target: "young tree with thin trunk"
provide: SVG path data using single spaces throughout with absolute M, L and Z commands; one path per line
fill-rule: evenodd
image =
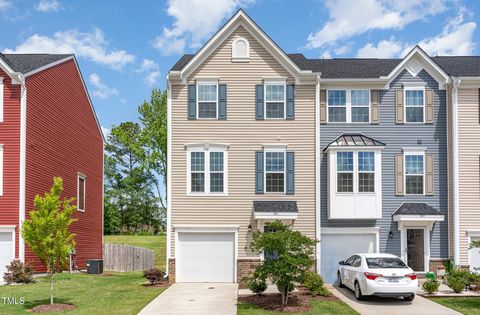
M 61 270 L 67 265 L 70 252 L 75 245 L 75 234 L 69 232 L 69 227 L 74 220 L 71 216 L 77 207 L 71 204 L 74 202 L 74 198 L 61 198 L 63 187 L 63 180 L 59 177 L 53 178 L 53 185 L 49 192 L 45 193 L 44 196 L 36 195 L 34 202 L 34 210 L 29 213 L 29 218 L 23 223 L 22 230 L 22 235 L 26 243 L 45 266 L 50 277 L 50 304 L 53 304 L 54 298 L 53 290 L 54 286 L 54 277 L 57 270 Z

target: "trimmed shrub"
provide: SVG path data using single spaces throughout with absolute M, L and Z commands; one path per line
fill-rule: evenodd
M 151 268 L 153 269 L 145 270 L 144 273 L 144 277 L 146 278 L 150 281 L 151 285 L 153 285 L 157 282 L 161 280 L 165 275 L 165 273 L 161 271 L 157 268 Z
M 33 277 L 33 266 L 30 262 L 25 264 L 19 260 L 13 260 L 10 265 L 6 266 L 7 270 L 3 277 L 4 281 L 8 284 L 15 283 L 30 283 L 34 282 Z
M 466 287 L 466 280 L 463 278 L 459 276 L 456 276 L 452 275 L 448 277 L 447 284 L 455 293 L 459 293 L 463 291 Z
M 328 296 L 331 294 L 330 293 L 326 287 L 324 286 L 324 282 L 322 277 L 316 273 L 314 272 L 306 272 L 303 277 L 302 282 L 303 285 L 309 290 L 311 295 L 314 296 L 320 295 L 323 296 Z
M 422 287 L 424 291 L 430 294 L 433 293 L 438 292 L 440 284 L 436 279 L 429 279 L 423 283 Z
M 247 288 L 251 290 L 254 293 L 260 295 L 267 289 L 267 285 L 266 280 L 265 278 L 260 276 L 256 273 L 254 272 L 251 276 L 247 277 L 246 276 L 243 280 Z

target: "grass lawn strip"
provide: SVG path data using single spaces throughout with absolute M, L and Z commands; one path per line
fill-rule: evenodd
M 155 257 L 155 263 L 156 267 L 165 272 L 166 254 L 166 235 L 152 236 L 139 236 L 117 235 L 104 235 L 104 243 L 123 244 L 146 248 L 154 251 Z
M 55 303 L 74 304 L 76 309 L 64 313 L 66 314 L 114 314 L 118 315 L 129 314 L 136 314 L 147 304 L 162 292 L 166 288 L 144 286 L 145 280 L 140 272 L 133 273 L 114 273 L 103 275 L 74 274 L 64 273 L 55 275 Z M 38 305 L 49 303 L 49 282 L 47 277 L 37 278 L 37 283 L 17 286 L 0 286 L 0 297 L 15 297 L 17 302 L 23 297 L 25 304 L 3 304 L 3 300 L 0 300 L 0 314 L 32 314 L 27 310 Z M 59 314 L 49 312 L 41 314 Z
M 451 297 L 447 298 L 431 298 L 430 300 L 455 310 L 461 313 L 468 315 L 480 315 L 480 297 Z

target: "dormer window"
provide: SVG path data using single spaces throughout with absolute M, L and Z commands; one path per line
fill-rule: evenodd
M 241 37 L 234 40 L 232 46 L 232 61 L 235 62 L 248 62 L 249 60 L 249 43 L 245 38 Z

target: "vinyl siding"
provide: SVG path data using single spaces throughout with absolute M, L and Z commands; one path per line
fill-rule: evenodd
M 458 91 L 458 140 L 459 162 L 459 207 L 460 264 L 468 264 L 468 241 L 467 230 L 480 230 L 480 213 L 479 209 L 480 201 L 480 149 L 478 142 L 480 135 L 479 112 L 479 94 L 478 89 L 462 88 L 460 87 Z
M 382 218 L 377 220 L 328 220 L 328 205 L 327 154 L 321 154 L 321 217 L 322 227 L 380 227 L 380 251 L 400 255 L 400 234 L 397 223 L 393 222 L 392 215 L 403 202 L 425 202 L 447 215 L 447 174 L 446 107 L 446 90 L 438 90 L 438 84 L 424 69 L 414 78 L 405 70 L 390 84 L 390 90 L 380 90 L 380 117 L 379 125 L 363 124 L 328 124 L 320 126 L 320 149 L 322 150 L 332 141 L 342 133 L 360 133 L 385 143 L 386 145 L 382 153 L 382 203 L 383 209 Z M 395 186 L 394 169 L 395 154 L 401 154 L 404 147 L 427 147 L 426 154 L 432 154 L 434 158 L 434 196 L 395 196 Z M 402 88 L 402 82 L 414 82 L 425 83 L 427 88 L 433 89 L 434 99 L 434 124 L 395 124 L 395 89 Z M 448 240 L 447 217 L 445 221 L 436 223 L 431 233 L 431 258 L 448 258 Z M 388 237 L 389 231 L 393 231 L 393 238 Z
M 311 237 L 315 237 L 315 159 L 314 155 L 315 119 L 315 85 L 296 85 L 295 90 L 295 120 L 255 120 L 255 84 L 262 84 L 262 77 L 288 77 L 288 82 L 293 82 L 291 75 L 244 29 L 240 27 L 228 38 L 208 58 L 188 79 L 188 83 L 193 83 L 196 77 L 219 77 L 219 83 L 227 84 L 227 120 L 187 120 L 187 85 L 176 83 L 172 85 L 172 118 L 171 218 L 172 225 L 181 224 L 202 224 L 217 225 L 234 224 L 240 226 L 239 232 L 238 257 L 253 257 L 249 248 L 252 232 L 246 231 L 249 224 L 256 228 L 253 212 L 253 200 L 294 200 L 298 202 L 299 216 L 293 226 Z M 186 191 L 187 170 L 185 144 L 200 142 L 220 143 L 229 144 L 228 163 L 228 196 L 187 196 Z M 295 195 L 268 193 L 261 195 L 255 194 L 255 151 L 262 150 L 262 144 L 288 144 L 288 151 L 295 151 Z M 231 63 L 231 44 L 235 36 L 246 37 L 250 44 L 250 61 L 246 63 Z M 175 232 L 171 234 L 172 258 L 175 250 L 174 238 Z
M 78 171 L 86 176 L 86 203 L 85 212 L 75 211 L 74 218 L 78 220 L 72 224 L 71 229 L 76 235 L 77 263 L 80 268 L 85 268 L 87 259 L 102 258 L 103 219 L 102 205 L 103 141 L 74 61 L 71 60 L 26 78 L 27 90 L 27 130 L 26 139 L 27 143 L 26 158 L 26 214 L 33 209 L 33 200 L 36 194 L 42 194 L 51 188 L 53 176 L 59 176 L 63 178 L 64 191 L 63 197 L 77 197 L 77 177 Z M 44 267 L 27 247 L 25 260 L 34 262 L 36 271 L 43 271 Z
M 4 78 L 3 85 L 4 83 L 4 121 L 0 123 L 0 142 L 3 146 L 3 196 L 0 196 L 0 225 L 13 225 L 18 226 L 19 222 L 19 178 L 20 166 L 19 162 L 20 158 L 20 114 L 21 84 L 13 84 L 11 79 L 0 67 L 0 77 Z M 15 235 L 15 242 L 16 246 L 15 255 L 18 259 L 19 252 L 18 248 L 19 240 L 19 232 L 17 228 Z

